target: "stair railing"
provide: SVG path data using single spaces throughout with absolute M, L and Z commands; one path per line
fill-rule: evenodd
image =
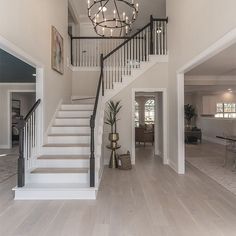
M 26 171 L 32 168 L 33 164 L 33 158 L 37 152 L 38 142 L 38 132 L 37 113 L 37 109 L 41 103 L 40 99 L 35 102 L 35 103 L 26 116 L 18 122 L 17 127 L 19 131 L 19 148 L 18 169 L 18 179 L 17 186 L 22 188 L 25 184 L 25 175 Z
M 149 55 L 167 55 L 168 52 L 167 47 L 167 28 L 168 18 L 162 19 L 154 19 L 151 15 L 150 22 L 131 37 L 121 38 L 123 42 L 119 44 L 108 48 L 106 46 L 101 48 L 97 51 L 101 52 L 100 57 L 100 75 L 96 95 L 93 113 L 90 119 L 91 136 L 90 151 L 90 187 L 95 187 L 95 152 L 96 154 L 95 145 L 95 128 L 98 125 L 96 120 L 99 101 L 101 101 L 100 97 L 104 96 L 105 90 L 113 88 L 115 82 L 122 82 L 123 76 L 130 75 L 132 68 L 139 68 L 141 62 L 149 61 Z M 98 54 L 96 50 L 96 46 L 92 49 L 92 54 L 88 54 L 86 57 L 81 55 L 86 52 L 81 46 L 79 41 L 79 54 L 78 51 L 78 44 L 74 50 L 73 40 L 94 40 L 91 42 L 96 42 L 96 40 L 103 40 L 105 39 L 111 41 L 118 38 L 93 37 L 95 38 L 88 37 L 84 38 L 80 37 L 71 37 L 71 63 L 75 66 L 98 66 L 98 58 L 94 58 L 94 53 Z M 75 59 L 74 52 L 77 57 Z M 92 45 L 90 42 L 88 45 Z
M 104 56 L 104 83 L 105 89 L 113 89 L 114 83 L 118 82 L 122 82 L 123 76 L 130 75 L 133 68 L 140 68 L 140 62 L 149 61 L 149 55 L 167 55 L 167 27 L 168 19 L 154 19 L 151 15 L 150 22 L 131 37 L 125 41 L 111 52 Z
M 71 46 L 71 63 L 73 66 L 86 67 L 99 67 L 100 65 L 100 55 L 103 54 L 105 55 L 114 49 L 128 38 L 129 37 L 78 37 L 74 37 L 70 35 L 72 48 Z

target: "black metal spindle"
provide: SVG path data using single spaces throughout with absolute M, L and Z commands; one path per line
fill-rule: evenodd
M 150 19 L 150 54 L 153 55 L 153 48 L 154 50 L 153 43 L 153 17 L 151 14 Z

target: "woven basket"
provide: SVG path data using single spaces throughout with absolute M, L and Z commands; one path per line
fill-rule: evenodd
M 129 151 L 128 150 L 127 154 L 118 155 L 120 156 L 118 158 L 119 162 L 119 166 L 118 168 L 122 170 L 128 170 L 132 169 L 131 159 Z

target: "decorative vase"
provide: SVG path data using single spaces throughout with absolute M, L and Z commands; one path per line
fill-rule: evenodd
M 110 148 L 112 151 L 111 153 L 109 167 L 112 168 L 118 168 L 118 162 L 116 154 L 116 150 L 118 146 L 117 143 L 117 142 L 119 139 L 119 134 L 117 133 L 110 133 L 109 136 L 109 141 L 111 142 L 110 144 Z

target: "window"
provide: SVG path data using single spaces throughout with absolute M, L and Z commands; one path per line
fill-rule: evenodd
M 139 117 L 139 103 L 135 101 L 135 127 L 139 127 L 139 122 L 140 124 Z
M 155 100 L 153 99 L 149 99 L 145 104 L 145 123 L 148 124 L 154 124 L 155 118 Z
M 236 103 L 217 103 L 216 106 L 216 112 L 215 117 L 218 118 L 236 118 Z

